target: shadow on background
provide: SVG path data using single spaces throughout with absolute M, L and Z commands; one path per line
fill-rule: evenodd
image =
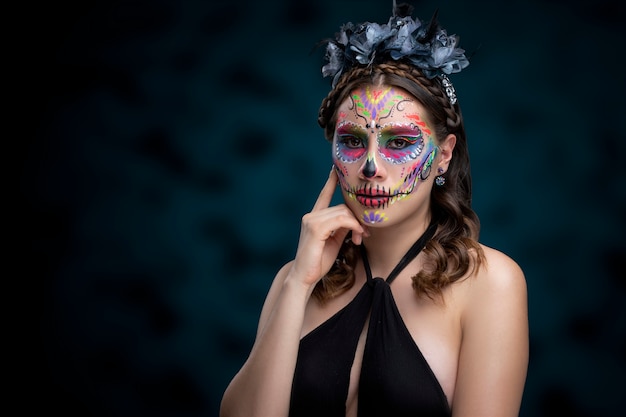
M 311 208 L 330 166 L 329 149 L 316 122 L 317 107 L 329 89 L 329 81 L 321 78 L 322 50 L 311 51 L 317 41 L 334 33 L 344 21 L 387 21 L 392 1 L 330 1 L 219 2 L 134 0 L 98 2 L 88 5 L 46 5 L 22 29 L 41 34 L 23 51 L 28 92 L 32 89 L 31 123 L 24 127 L 32 141 L 22 142 L 24 159 L 20 176 L 23 246 L 31 261 L 24 266 L 25 276 L 34 277 L 30 290 L 38 306 L 35 351 L 29 362 L 28 391 L 49 410 L 84 416 L 216 416 L 222 392 L 250 351 L 262 302 L 275 272 L 295 254 L 301 216 Z M 437 7 L 444 28 L 461 35 L 461 45 L 472 55 L 470 68 L 453 78 L 464 113 L 473 161 L 474 205 L 482 220 L 482 242 L 514 257 L 527 274 L 531 327 L 531 361 L 521 416 L 618 416 L 623 409 L 626 338 L 625 286 L 626 138 L 623 57 L 625 11 L 619 1 L 554 2 L 414 2 L 417 17 L 428 20 Z

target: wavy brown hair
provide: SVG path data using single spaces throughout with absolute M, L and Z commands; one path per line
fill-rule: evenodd
M 413 287 L 418 294 L 434 298 L 441 295 L 443 288 L 465 276 L 469 272 L 474 273 L 485 260 L 483 251 L 478 242 L 480 224 L 478 217 L 471 207 L 471 179 L 469 155 L 464 124 L 458 102 L 452 105 L 442 86 L 439 78 L 428 79 L 418 68 L 402 62 L 393 61 L 366 67 L 356 67 L 342 75 L 336 85 L 322 102 L 319 112 L 318 123 L 323 129 L 327 140 L 332 143 L 337 118 L 336 110 L 352 91 L 366 85 L 387 85 L 402 88 L 414 96 L 426 109 L 434 126 L 436 137 L 438 141 L 453 133 L 457 138 L 447 173 L 445 186 L 433 186 L 431 194 L 431 210 L 433 219 L 438 225 L 436 233 L 423 250 L 425 258 L 424 268 L 412 277 Z M 315 287 L 313 295 L 322 302 L 349 289 L 355 282 L 354 270 L 360 253 L 348 236 L 341 248 L 337 260 L 329 272 Z

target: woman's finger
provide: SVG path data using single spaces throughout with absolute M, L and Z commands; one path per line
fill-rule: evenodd
M 351 211 L 343 204 L 314 212 L 308 213 L 303 217 L 303 224 L 306 230 L 313 231 L 313 235 L 317 236 L 318 239 L 325 240 L 331 238 L 337 238 L 337 232 L 341 230 L 344 233 L 340 233 L 341 238 L 338 240 L 343 240 L 348 231 L 352 231 L 352 239 L 355 244 L 360 244 L 362 240 L 362 236 L 369 236 L 367 228 L 356 219 Z
M 333 165 L 327 181 L 320 193 L 317 200 L 314 205 L 312 212 L 313 212 L 329 207 L 331 201 L 337 184 L 338 178 Z

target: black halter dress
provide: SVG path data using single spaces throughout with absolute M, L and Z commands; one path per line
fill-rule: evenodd
M 436 227 L 434 222 L 407 252 L 385 281 L 381 277 L 372 278 L 365 248 L 361 246 L 367 281 L 352 301 L 329 319 L 301 339 L 291 395 L 290 417 L 345 417 L 347 396 L 350 380 L 350 373 L 359 337 L 368 318 L 369 322 L 358 388 L 358 417 L 429 417 L 450 416 L 451 412 L 445 395 L 435 376 L 409 332 L 397 308 L 389 285 L 409 262 L 415 258 L 434 234 Z

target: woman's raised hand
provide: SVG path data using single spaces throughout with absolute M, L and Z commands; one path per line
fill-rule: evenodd
M 303 284 L 313 286 L 329 271 L 337 256 L 340 248 L 347 234 L 352 230 L 352 240 L 355 244 L 360 245 L 364 235 L 368 235 L 367 229 L 359 222 L 351 211 L 345 204 L 329 207 L 338 179 L 337 174 L 333 168 L 311 212 L 303 215 L 300 236 L 297 252 L 290 273 L 291 277 L 300 280 Z

